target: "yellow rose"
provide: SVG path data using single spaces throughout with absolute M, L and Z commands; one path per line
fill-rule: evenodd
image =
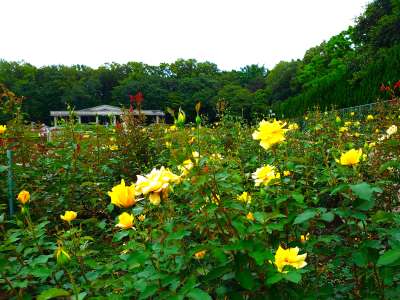
M 275 167 L 270 165 L 267 165 L 257 169 L 252 175 L 252 177 L 255 182 L 255 186 L 259 186 L 262 184 L 266 186 L 270 183 L 271 180 L 280 178 L 280 174 L 279 172 L 275 172 Z
M 118 219 L 119 223 L 115 226 L 118 227 L 119 227 L 123 229 L 128 229 L 133 227 L 134 223 L 134 217 L 133 215 L 126 212 L 124 212 L 118 216 Z
M 342 165 L 355 165 L 359 163 L 362 156 L 362 149 L 357 150 L 353 149 L 350 150 L 346 152 L 341 154 L 340 160 L 336 160 Z
M 3 134 L 7 129 L 6 125 L 0 125 L 0 134 Z
M 291 123 L 293 124 L 289 124 L 288 129 L 289 130 L 297 130 L 299 127 L 297 123 Z
M 274 262 L 279 272 L 287 273 L 286 272 L 288 271 L 283 271 L 284 267 L 287 265 L 291 266 L 297 269 L 304 268 L 307 264 L 305 261 L 307 254 L 298 255 L 299 249 L 298 247 L 293 248 L 283 249 L 280 245 L 277 251 L 276 250 L 275 258 L 275 262 Z
M 285 176 L 290 176 L 291 174 L 291 172 L 286 170 L 283 172 L 284 177 Z
M 387 135 L 390 136 L 397 133 L 397 126 L 395 125 L 391 125 L 386 131 Z
M 367 121 L 372 120 L 374 120 L 374 116 L 372 115 L 368 115 L 366 118 Z
M 238 200 L 245 203 L 250 204 L 251 204 L 251 199 L 252 199 L 250 195 L 249 196 L 248 192 L 243 192 L 242 194 L 237 196 L 237 200 Z
M 149 200 L 151 204 L 155 205 L 159 205 L 161 200 L 161 192 L 164 199 L 167 197 L 169 188 L 171 183 L 178 183 L 181 181 L 181 177 L 172 173 L 169 169 L 165 169 L 163 166 L 159 169 L 154 169 L 148 174 L 144 176 L 140 175 L 137 176 L 136 189 L 137 194 L 149 195 Z
M 206 250 L 201 250 L 203 251 L 199 251 L 194 254 L 194 256 L 195 258 L 201 260 L 199 259 L 203 259 L 206 253 Z
M 18 195 L 17 199 L 19 199 L 17 200 L 23 204 L 23 205 L 27 203 L 30 199 L 30 193 L 28 191 L 24 190 L 22 190 Z
M 64 215 L 60 215 L 60 218 L 65 221 L 70 222 L 75 219 L 76 219 L 77 215 L 77 213 L 73 211 L 65 211 Z
M 264 120 L 261 121 L 257 130 L 253 132 L 252 136 L 254 140 L 260 140 L 260 144 L 264 149 L 268 149 L 274 145 L 279 143 L 285 140 L 285 134 L 288 129 L 282 128 L 287 124 L 280 121 L 276 121 L 275 118 L 273 122 L 269 122 Z
M 120 148 L 116 145 L 110 145 L 109 148 L 111 151 L 115 151 L 119 149 Z
M 116 186 L 113 187 L 111 193 L 109 190 L 108 194 L 111 198 L 111 203 L 119 207 L 122 207 L 127 208 L 132 206 L 136 203 L 136 199 L 135 198 L 136 192 L 135 185 L 131 183 L 131 186 L 127 186 L 125 185 L 125 181 L 122 179 L 120 184 Z

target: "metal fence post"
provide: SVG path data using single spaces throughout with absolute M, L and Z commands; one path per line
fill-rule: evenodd
M 9 208 L 9 212 L 10 218 L 14 213 L 14 184 L 13 179 L 12 160 L 12 150 L 7 150 L 8 168 L 8 196 Z

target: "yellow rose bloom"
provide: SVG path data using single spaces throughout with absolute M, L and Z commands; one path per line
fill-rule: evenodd
M 352 149 L 348 151 L 344 153 L 343 152 L 338 162 L 342 165 L 355 165 L 359 163 L 362 156 L 362 149 L 357 150 L 353 149 Z
M 346 121 L 344 124 L 344 126 L 348 127 L 351 126 L 352 122 L 350 121 Z
M 245 203 L 250 204 L 251 204 L 251 199 L 252 199 L 250 195 L 249 196 L 248 192 L 243 192 L 242 194 L 237 196 L 237 200 L 238 200 Z
M 135 185 L 131 183 L 131 186 L 126 186 L 125 183 L 124 179 L 122 179 L 120 184 L 116 186 L 113 187 L 111 193 L 109 190 L 108 194 L 111 198 L 111 203 L 119 207 L 122 207 L 127 208 L 133 206 L 136 202 L 135 195 L 136 197 L 136 192 Z
M 255 219 L 253 214 L 251 213 L 253 212 L 249 212 L 246 216 L 246 219 L 250 221 L 254 221 Z
M 275 167 L 270 165 L 267 165 L 257 169 L 252 175 L 252 177 L 255 182 L 255 186 L 259 186 L 262 184 L 266 186 L 270 183 L 271 180 L 280 178 L 280 174 L 279 172 L 275 172 Z
M 297 269 L 304 268 L 307 264 L 305 261 L 307 254 L 298 255 L 299 249 L 298 247 L 293 248 L 283 249 L 280 245 L 277 251 L 276 250 L 275 258 L 275 262 L 274 262 L 279 272 L 287 273 L 286 272 L 288 271 L 283 271 L 284 267 L 288 265 L 289 265 Z
M 115 227 L 119 227 L 123 229 L 128 229 L 133 227 L 134 223 L 134 217 L 133 215 L 126 212 L 124 212 L 118 216 L 118 219 L 119 223 L 115 225 L 117 226 Z
M 253 140 L 260 140 L 260 144 L 264 149 L 268 149 L 272 146 L 285 140 L 285 134 L 287 129 L 282 128 L 287 124 L 280 121 L 276 121 L 274 118 L 274 122 L 270 122 L 263 120 L 260 123 L 258 129 L 252 134 Z
M 60 215 L 60 218 L 65 221 L 67 222 L 71 222 L 72 220 L 76 219 L 77 215 L 77 213 L 73 211 L 65 211 L 64 215 Z
M 111 151 L 115 151 L 119 149 L 120 148 L 116 145 L 110 145 L 109 148 Z
M 203 259 L 206 253 L 206 250 L 201 250 L 203 251 L 199 251 L 194 254 L 194 256 L 195 258 L 201 260 L 199 259 Z
M 0 134 L 3 134 L 7 129 L 6 125 L 0 125 Z
M 374 120 L 374 116 L 372 115 L 368 115 L 366 118 L 367 121 Z
M 356 114 L 353 112 L 351 112 L 350 115 L 353 116 Z
M 397 133 L 397 126 L 395 125 L 391 125 L 386 131 L 387 135 L 390 136 Z
M 167 148 L 171 148 L 172 144 L 173 143 L 167 141 L 166 140 L 165 145 Z
M 348 132 L 348 127 L 342 126 L 344 127 L 340 127 L 339 130 L 340 133 L 347 132 Z
M 163 166 L 159 170 L 154 168 L 150 173 L 144 176 L 140 175 L 137 176 L 136 188 L 137 194 L 149 195 L 149 201 L 154 205 L 160 205 L 161 197 L 160 193 L 163 193 L 163 197 L 166 198 L 170 184 L 173 183 L 178 183 L 181 181 L 181 177 L 172 173 L 169 169 L 165 169 Z
M 22 190 L 18 195 L 17 199 L 19 199 L 17 200 L 23 204 L 23 205 L 27 203 L 30 199 L 30 193 L 28 191 L 24 190 Z

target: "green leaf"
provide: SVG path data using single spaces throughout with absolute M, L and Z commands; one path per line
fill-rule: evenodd
M 302 278 L 300 273 L 296 272 L 289 272 L 285 274 L 284 277 L 287 280 L 297 284 L 298 283 L 301 281 L 301 277 Z
M 114 235 L 113 240 L 113 242 L 115 242 L 119 241 L 125 237 L 129 235 L 129 231 L 127 230 L 123 230 L 118 232 Z
M 327 212 L 323 214 L 320 217 L 321 220 L 328 222 L 332 222 L 334 219 L 334 214 L 331 212 Z
M 46 279 L 47 278 L 51 275 L 52 271 L 50 269 L 43 267 L 36 267 L 32 272 L 31 270 L 31 275 L 38 277 L 42 279 Z
M 186 296 L 191 299 L 198 300 L 212 300 L 211 296 L 209 294 L 198 288 L 195 288 L 191 290 Z
M 59 297 L 63 297 L 71 295 L 69 293 L 69 292 L 63 289 L 56 288 L 52 288 L 42 292 L 37 298 L 37 300 L 45 300 L 54 298 Z
M 296 217 L 293 224 L 300 224 L 306 221 L 307 221 L 312 218 L 316 215 L 316 212 L 313 210 L 306 210 L 306 211 Z
M 379 266 L 383 266 L 391 264 L 395 262 L 400 259 L 400 248 L 398 249 L 394 249 L 387 251 L 381 256 L 379 258 L 377 264 Z
M 155 284 L 151 285 L 148 285 L 140 295 L 139 299 L 146 299 L 154 295 L 158 290 L 158 286 Z
M 282 280 L 283 279 L 283 275 L 281 273 L 277 273 L 272 276 L 267 278 L 266 283 L 267 285 L 271 285 L 276 283 Z
M 379 188 L 375 187 L 371 187 L 368 183 L 363 182 L 355 185 L 350 185 L 350 187 L 354 194 L 358 197 L 363 200 L 370 201 L 374 199 L 374 195 L 373 194 L 374 192 L 378 192 L 380 193 L 383 191 Z
M 264 264 L 266 260 L 273 260 L 273 256 L 271 252 L 269 251 L 255 251 L 248 254 L 255 260 L 258 265 L 262 265 Z
M 297 192 L 294 192 L 293 191 L 292 196 L 297 203 L 303 204 L 304 202 L 304 197 L 301 193 Z
M 0 166 L 0 173 L 1 173 L 7 170 L 9 168 L 7 166 L 1 165 Z
M 241 286 L 249 290 L 251 290 L 254 286 L 254 279 L 250 271 L 246 269 L 245 270 L 241 270 L 237 272 L 235 277 L 239 282 Z

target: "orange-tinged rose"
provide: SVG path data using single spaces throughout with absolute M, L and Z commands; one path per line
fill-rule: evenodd
M 18 195 L 17 199 L 24 205 L 25 204 L 30 200 L 30 193 L 28 191 L 24 190 L 22 190 Z

